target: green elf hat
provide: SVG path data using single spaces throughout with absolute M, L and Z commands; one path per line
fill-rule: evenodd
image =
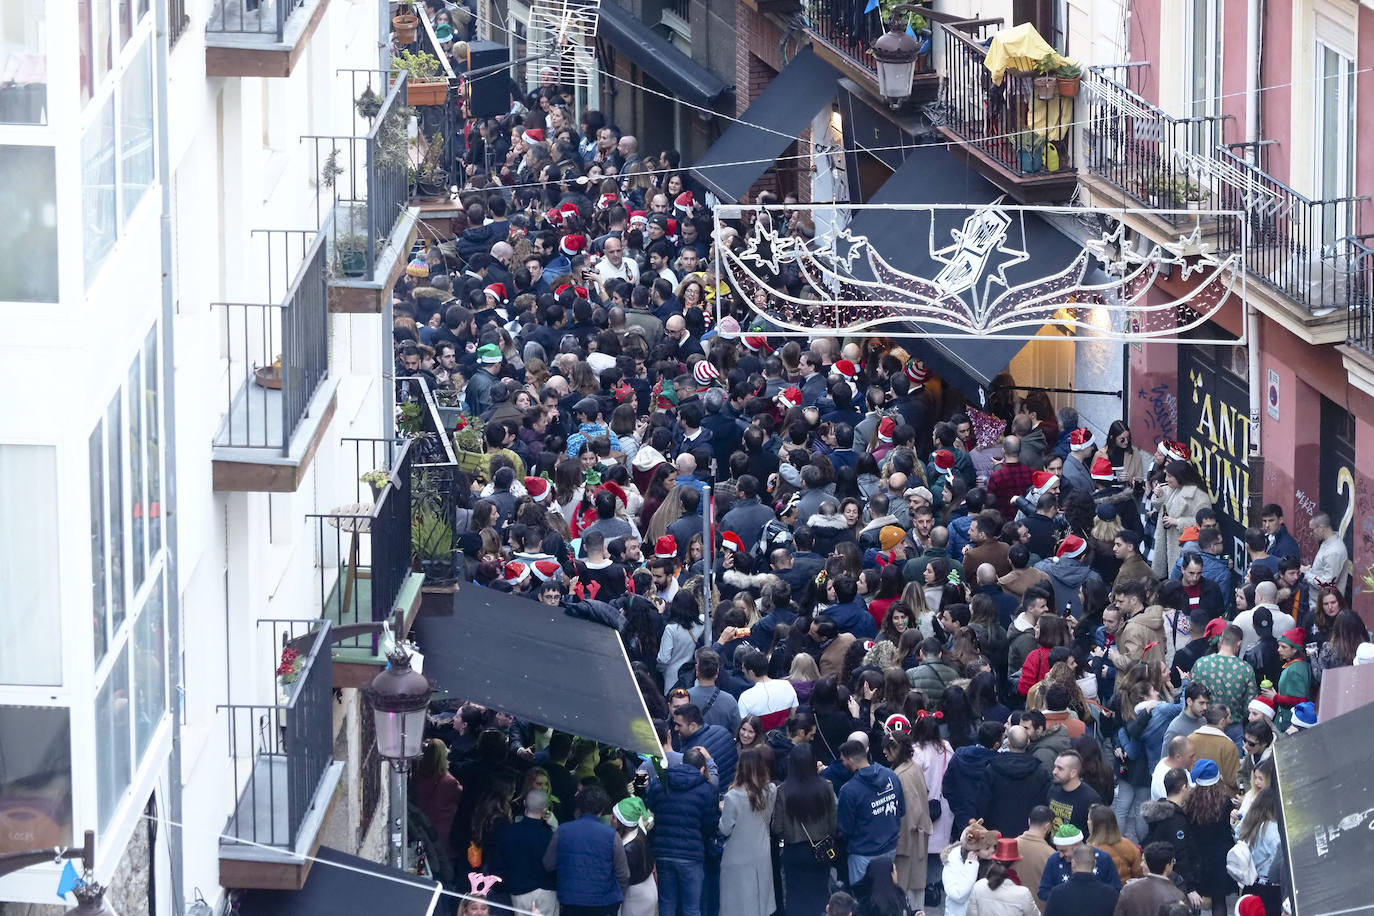
M 503 358 L 500 350 L 498 346 L 494 344 L 487 344 L 478 348 L 476 352 L 477 361 L 481 364 L 493 365 L 501 363 Z
M 1053 837 L 1053 844 L 1060 847 L 1065 846 L 1071 846 L 1083 842 L 1084 838 L 1082 831 L 1076 825 L 1065 823 L 1055 833 Z

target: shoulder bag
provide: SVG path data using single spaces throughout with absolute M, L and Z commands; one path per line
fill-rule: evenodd
M 833 835 L 828 835 L 817 841 L 813 841 L 804 823 L 800 823 L 817 863 L 828 866 L 836 864 L 838 860 L 838 854 Z

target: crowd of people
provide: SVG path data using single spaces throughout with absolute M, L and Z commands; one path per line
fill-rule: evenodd
M 453 574 L 465 584 L 511 592 L 618 629 L 663 752 L 648 760 L 467 702 L 435 719 L 414 779 L 414 827 L 437 874 L 454 882 L 471 870 L 499 878 L 487 901 L 464 904 L 469 915 L 502 905 L 544 915 L 899 916 L 941 906 L 946 914 L 1226 914 L 1238 894 L 1243 916 L 1278 916 L 1287 888 L 1272 747 L 1318 722 L 1314 701 L 1324 671 L 1374 659 L 1365 624 L 1346 604 L 1346 547 L 1325 514 L 1312 518 L 1306 559 L 1277 505 L 1266 506 L 1236 559 L 1187 446 L 1167 440 L 1139 449 L 1125 421 L 1094 432 L 1073 409 L 1001 376 L 981 410 L 935 376 L 901 338 L 786 337 L 759 318 L 769 292 L 747 303 L 712 272 L 715 246 L 741 246 L 755 219 L 769 219 L 806 238 L 807 221 L 765 191 L 751 213 L 718 229 L 672 150 L 650 152 L 590 110 L 575 125 L 553 84 L 535 93 L 524 113 L 476 126 L 460 218 L 415 254 L 393 296 L 398 398 L 459 406 L 470 444 L 459 457 Z M 782 263 L 776 288 L 798 289 L 802 279 Z M 575 678 L 578 660 L 554 655 L 534 663 L 562 665 Z

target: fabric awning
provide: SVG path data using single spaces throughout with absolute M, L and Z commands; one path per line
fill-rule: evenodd
M 568 616 L 563 610 L 526 598 L 465 583 L 458 594 L 452 616 L 420 616 L 412 631 L 424 659 L 424 674 L 450 695 L 506 712 L 517 718 L 639 753 L 657 755 L 662 752 L 618 634 L 607 626 Z
M 669 42 L 636 15 L 612 0 L 601 0 L 597 35 L 627 56 L 637 66 L 664 86 L 671 94 L 688 102 L 710 108 L 731 88 L 716 75 Z
M 924 360 L 932 371 L 975 404 L 983 404 L 985 391 L 997 374 L 1003 372 L 1027 342 L 996 333 L 936 339 L 919 335 L 931 330 L 917 321 L 910 323 L 916 335 L 910 338 L 894 334 L 912 356 Z M 926 203 L 978 205 L 998 200 L 1004 193 L 942 146 L 917 147 L 869 201 L 873 204 Z M 1018 239 L 1030 257 L 1004 270 L 1010 284 L 1026 282 L 1060 271 L 1079 255 L 1080 247 L 1039 216 L 1027 215 L 1024 220 L 1024 238 Z M 919 211 L 874 209 L 857 211 L 849 226 L 852 233 L 875 239 L 926 239 L 930 231 L 930 216 Z M 927 244 L 891 244 L 882 246 L 883 256 L 896 268 L 921 277 L 935 277 L 942 268 L 930 255 Z M 960 211 L 949 211 L 937 216 L 937 237 L 960 225 L 967 214 Z
M 441 888 L 435 881 L 322 846 L 317 852 L 304 885 L 300 890 L 248 890 L 243 892 L 240 912 L 254 916 L 336 916 L 347 913 L 385 913 L 389 916 L 431 916 L 436 912 Z
M 796 137 L 803 132 L 819 111 L 834 100 L 841 74 L 817 55 L 811 46 L 807 46 L 776 76 L 739 119 L 730 126 L 690 170 L 693 177 L 724 203 L 736 203 Z

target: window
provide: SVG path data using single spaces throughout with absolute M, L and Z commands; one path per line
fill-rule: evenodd
M 134 640 L 134 672 L 135 682 L 134 705 L 134 735 L 136 758 L 141 761 L 149 748 L 152 738 L 166 711 L 167 693 L 166 649 L 164 615 L 164 579 L 160 574 L 150 592 L 135 629 Z
M 0 530 L 0 685 L 59 685 L 62 681 L 61 650 L 61 626 L 58 598 L 59 517 L 57 499 L 57 450 L 53 446 L 0 444 Z M 5 756 L 0 753 L 0 779 L 5 771 Z
M 119 164 L 123 220 L 129 218 L 145 192 L 152 184 L 154 176 L 154 142 L 152 71 L 152 44 L 146 41 L 120 82 L 120 111 Z
M 131 545 L 132 591 L 136 593 L 143 584 L 146 567 L 145 556 L 144 503 L 143 498 L 145 479 L 143 458 L 142 407 L 141 353 L 135 357 L 129 369 L 126 391 L 129 395 L 127 436 L 130 486 L 129 502 Z
M 44 41 L 46 29 L 44 0 L 8 0 L 0 16 L 0 124 L 46 124 L 46 49 Z
M 1317 84 L 1315 102 L 1316 153 L 1314 157 L 1316 198 L 1326 201 L 1334 201 L 1353 196 L 1355 155 L 1354 149 L 1355 131 L 1351 128 L 1355 117 L 1355 69 L 1353 61 L 1325 43 L 1318 42 L 1316 46 Z M 1352 234 L 1351 207 L 1342 203 L 1322 206 L 1322 243 L 1326 245 Z
M 1221 81 L 1220 70 L 1222 61 L 1221 38 L 1218 28 L 1221 0 L 1191 0 L 1185 27 L 1186 32 L 1185 53 L 1188 70 L 1185 86 L 1185 109 L 1192 117 L 1206 117 L 1219 114 L 1218 94 Z M 1198 125 L 1196 129 L 1201 131 L 1206 129 L 1204 125 Z
M 53 148 L 42 146 L 6 146 L 0 146 L 0 174 L 6 177 L 0 184 L 0 249 L 7 255 L 0 258 L 0 301 L 17 302 L 56 302 L 58 298 L 58 274 L 55 161 Z
M 161 484 L 160 390 L 158 346 L 158 325 L 155 324 L 148 334 L 144 344 L 143 357 L 143 370 L 144 376 L 143 401 L 145 416 L 143 425 L 147 472 L 147 493 L 144 505 L 144 515 L 148 533 L 148 552 L 151 559 L 162 547 Z
M 132 777 L 130 733 L 129 669 L 127 652 L 121 651 L 104 684 L 97 693 L 95 706 L 97 799 L 98 805 L 98 829 L 102 832 L 107 828 Z
M 122 446 L 122 409 L 120 395 L 117 391 L 106 411 L 106 467 L 103 473 L 107 480 L 109 533 L 108 562 L 110 573 L 110 631 L 112 635 L 118 631 L 125 618 L 124 561 L 123 493 Z
M 109 637 L 107 610 L 105 522 L 103 476 L 103 424 L 99 420 L 89 439 L 88 452 L 89 468 L 88 472 L 91 544 L 92 611 L 94 660 L 97 665 L 103 659 L 107 649 Z
M 89 287 L 98 269 L 114 243 L 117 229 L 114 98 L 107 99 L 97 118 L 88 126 L 82 140 L 83 224 L 85 283 Z
M 0 770 L 0 796 L 3 800 L 4 829 L 0 831 L 0 855 L 37 849 L 68 846 L 73 842 L 72 805 L 71 746 L 69 711 L 63 707 L 0 706 L 0 737 L 4 738 L 5 752 Z

